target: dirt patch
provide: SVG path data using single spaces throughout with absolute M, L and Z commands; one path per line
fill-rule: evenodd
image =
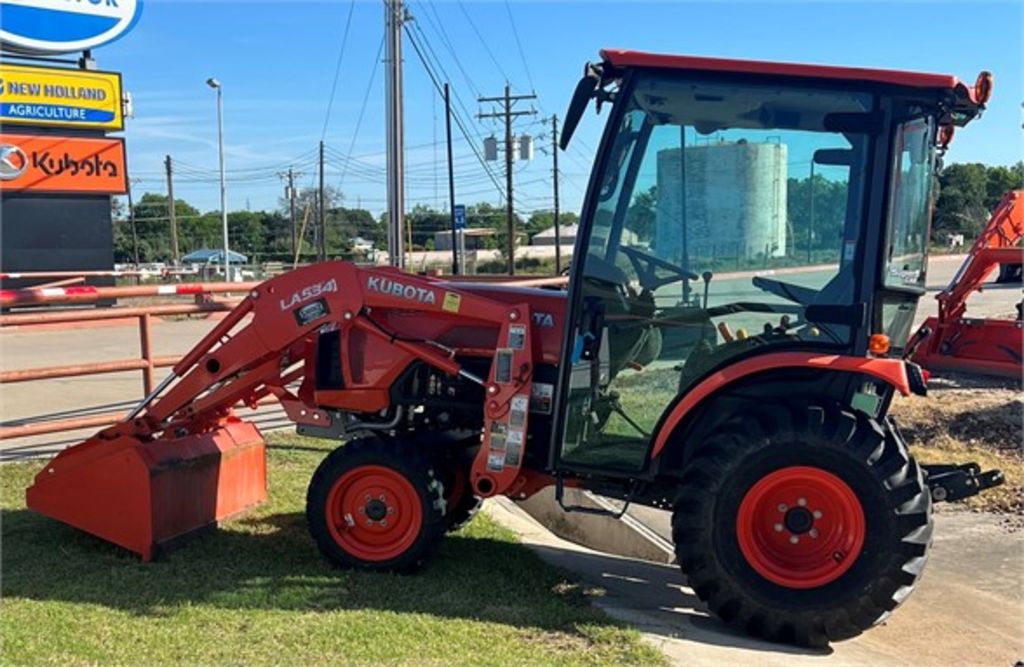
M 955 374 L 932 377 L 927 398 L 900 398 L 894 402 L 891 413 L 897 420 L 917 459 L 923 463 L 953 462 L 960 463 L 975 461 L 985 469 L 998 468 L 1004 471 L 1007 480 L 1004 485 L 969 499 L 965 503 L 970 509 L 1001 512 L 1019 517 L 1024 516 L 1024 448 L 1021 443 L 1024 430 L 1024 399 L 1020 382 Z

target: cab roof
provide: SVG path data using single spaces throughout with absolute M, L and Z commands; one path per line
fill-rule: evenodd
M 956 76 L 897 70 L 762 61 L 653 53 L 621 49 L 603 49 L 600 53 L 604 61 L 615 67 L 646 67 L 785 76 L 861 81 L 919 88 L 944 89 L 952 90 L 964 85 Z
M 962 125 L 979 114 L 984 107 L 984 102 L 980 101 L 977 85 L 968 86 L 954 76 L 948 75 L 897 70 L 762 61 L 653 53 L 622 49 L 602 49 L 600 55 L 605 63 L 615 69 L 634 67 L 777 76 L 862 82 L 936 91 L 948 91 L 948 111 L 953 112 L 953 123 Z M 992 75 L 985 74 L 990 85 Z

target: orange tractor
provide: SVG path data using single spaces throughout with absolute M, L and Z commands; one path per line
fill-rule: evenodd
M 926 394 L 925 375 L 902 354 L 925 276 L 936 155 L 950 132 L 981 114 L 992 83 L 985 74 L 971 87 L 945 75 L 671 56 L 608 49 L 576 86 L 560 141 L 564 149 L 591 100 L 610 109 L 587 192 L 567 290 L 442 280 L 333 261 L 296 270 L 261 284 L 192 350 L 126 420 L 57 455 L 26 492 L 29 507 L 150 558 L 169 542 L 265 499 L 264 440 L 256 427 L 234 415 L 233 406 L 276 397 L 301 434 L 340 441 L 311 478 L 305 511 L 314 542 L 338 566 L 409 572 L 432 557 L 443 534 L 471 518 L 482 499 L 498 495 L 520 499 L 552 484 L 561 503 L 565 487 L 582 487 L 619 500 L 672 510 L 677 558 L 693 589 L 722 620 L 768 639 L 814 645 L 855 636 L 887 616 L 917 584 L 931 545 L 933 498 L 953 500 L 1000 483 L 1001 477 L 969 466 L 931 470 L 914 462 L 888 410 L 894 395 Z

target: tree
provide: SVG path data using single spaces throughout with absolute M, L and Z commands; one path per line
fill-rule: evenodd
M 386 226 L 375 220 L 371 212 L 365 209 L 357 208 L 353 209 L 347 208 L 341 208 L 334 212 L 340 219 L 343 232 L 353 238 L 357 236 L 373 242 L 375 249 L 387 249 L 387 237 Z
M 808 251 L 840 251 L 846 216 L 846 208 L 849 186 L 847 181 L 831 180 L 820 174 L 814 174 L 813 191 L 810 177 L 804 179 L 790 178 L 787 182 L 787 222 L 791 233 L 788 254 L 799 257 Z M 813 221 L 811 217 L 811 194 L 813 198 Z
M 647 190 L 639 192 L 634 195 L 627 212 L 625 227 L 636 235 L 641 241 L 649 243 L 653 246 L 655 229 L 657 201 L 657 186 L 653 185 Z
M 451 230 L 451 218 L 449 213 L 438 211 L 426 205 L 418 204 L 406 216 L 406 224 L 411 231 L 412 241 L 415 250 L 425 248 L 428 243 L 433 246 L 435 234 L 439 232 Z
M 939 192 L 932 229 L 932 241 L 942 241 L 948 233 L 962 233 L 976 237 L 987 217 L 986 201 L 988 194 L 988 177 L 985 165 L 977 163 L 969 164 L 953 164 L 943 169 L 939 176 Z
M 172 251 L 170 221 L 170 208 L 167 196 L 155 193 L 144 193 L 141 198 L 133 203 L 139 242 L 140 261 L 144 262 L 171 261 Z M 199 216 L 200 211 L 183 200 L 175 199 L 174 208 L 179 227 L 179 247 L 183 247 L 181 243 L 183 226 Z
M 1000 166 L 988 167 L 986 175 L 986 194 L 985 205 L 988 210 L 994 209 L 998 204 L 1006 192 L 1024 187 L 1024 160 L 1012 166 Z

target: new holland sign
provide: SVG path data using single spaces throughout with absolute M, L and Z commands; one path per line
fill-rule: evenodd
M 123 129 L 121 83 L 120 74 L 85 70 L 33 67 L 0 63 L 0 124 L 9 124 L 100 129 L 116 131 Z
M 6 50 L 43 54 L 66 53 L 91 49 L 115 40 L 131 29 L 141 13 L 142 0 L 0 0 L 0 44 Z

